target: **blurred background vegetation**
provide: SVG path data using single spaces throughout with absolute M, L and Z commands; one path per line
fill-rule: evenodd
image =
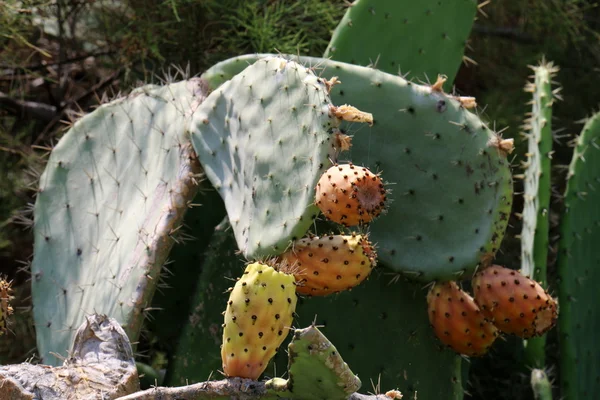
M 331 33 L 343 15 L 349 2 L 342 0 L 0 0 L 0 273 L 15 281 L 17 292 L 15 321 L 12 328 L 20 339 L 0 350 L 0 363 L 23 361 L 35 352 L 34 331 L 29 314 L 27 265 L 32 253 L 32 238 L 26 218 L 35 195 L 36 179 L 43 169 L 44 159 L 70 121 L 105 101 L 142 83 L 159 80 L 169 70 L 179 70 L 188 75 L 196 75 L 217 62 L 236 55 L 257 52 L 276 52 L 320 56 L 327 46 Z M 508 137 L 516 138 L 518 154 L 513 162 L 518 167 L 525 146 L 520 139 L 521 125 L 529 108 L 527 94 L 522 90 L 530 71 L 527 66 L 538 63 L 543 56 L 561 67 L 556 79 L 562 87 L 562 100 L 555 105 L 555 189 L 558 209 L 564 173 L 573 151 L 569 144 L 580 129 L 576 122 L 591 114 L 600 102 L 600 86 L 594 80 L 600 72 L 600 8 L 596 1 L 570 0 L 494 0 L 483 2 L 468 45 L 467 56 L 455 82 L 456 93 L 477 97 L 481 113 Z M 491 356 L 478 361 L 466 390 L 473 398 L 528 398 L 522 389 L 526 383 L 527 371 L 512 371 L 510 365 L 519 354 L 511 353 L 511 343 L 505 342 Z M 508 265 L 519 266 L 519 242 L 513 237 L 520 232 L 519 220 L 513 217 L 501 259 Z M 514 210 L 518 212 L 522 204 L 516 196 Z M 496 391 L 499 384 L 507 388 L 499 395 Z

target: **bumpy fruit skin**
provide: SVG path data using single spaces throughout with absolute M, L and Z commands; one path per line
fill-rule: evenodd
M 486 317 L 491 319 L 496 327 L 502 332 L 519 336 L 525 338 L 541 335 L 554 326 L 558 317 L 556 301 L 535 281 L 513 270 L 496 265 L 492 265 L 476 274 L 472 281 L 475 300 Z
M 294 276 L 276 270 L 269 266 L 258 263 L 254 263 L 247 266 L 243 275 L 236 283 L 230 294 L 224 318 L 223 345 L 221 351 L 223 366 L 223 372 L 230 377 L 241 377 L 256 380 L 266 368 L 269 362 L 287 336 L 291 327 L 297 300 Z
M 332 235 L 321 237 L 315 236 L 301 239 L 294 242 L 292 248 L 281 256 L 281 261 L 293 268 L 297 284 L 296 290 L 298 294 L 317 296 L 324 296 L 353 288 L 367 278 L 376 264 L 376 254 L 373 246 L 365 236 L 353 234 L 351 235 Z
M 455 281 L 437 283 L 431 288 L 427 296 L 429 321 L 440 341 L 458 353 L 470 356 L 481 356 L 487 352 L 498 335 L 497 328 L 486 319 L 470 295 L 459 288 Z
M 386 191 L 383 183 L 379 176 L 373 173 L 366 168 L 348 164 L 331 166 L 321 177 L 316 187 L 316 204 L 328 219 L 345 226 L 353 226 L 369 222 L 382 213 L 385 206 L 386 198 Z
M 0 336 L 7 332 L 8 316 L 12 314 L 13 310 L 9 303 L 12 297 L 11 294 L 11 284 L 4 279 L 0 279 Z

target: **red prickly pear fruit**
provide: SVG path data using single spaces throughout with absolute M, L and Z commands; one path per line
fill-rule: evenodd
M 223 371 L 227 376 L 246 378 L 257 380 L 266 368 L 269 362 L 287 336 L 292 323 L 297 301 L 294 276 L 278 271 L 271 267 L 260 263 L 254 263 L 247 266 L 243 275 L 236 283 L 230 294 L 225 314 L 223 329 L 223 344 L 221 350 Z
M 386 201 L 386 191 L 381 178 L 364 167 L 359 167 L 352 164 L 336 165 L 328 169 L 321 177 L 316 187 L 316 197 L 315 202 L 325 216 L 332 221 L 348 227 L 370 222 L 383 211 Z
M 440 341 L 458 353 L 470 356 L 480 356 L 486 353 L 492 345 L 498 335 L 498 329 L 486 319 L 470 295 L 459 288 L 455 281 L 437 283 L 431 288 L 427 296 L 429 321 Z
M 535 281 L 514 270 L 497 265 L 493 265 L 478 272 L 472 280 L 475 300 L 486 317 L 491 319 L 500 331 L 526 338 L 542 335 L 556 324 L 558 313 L 556 301 Z
M 296 290 L 298 294 L 317 296 L 324 296 L 353 288 L 359 284 L 367 278 L 376 264 L 376 254 L 373 246 L 364 235 L 332 235 L 321 237 L 314 236 L 295 241 L 291 249 L 281 256 L 281 261 L 292 267 L 297 283 Z

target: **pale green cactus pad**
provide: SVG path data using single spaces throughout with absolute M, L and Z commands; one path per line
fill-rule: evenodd
M 328 167 L 330 151 L 333 145 L 332 129 L 340 123 L 331 113 L 328 85 L 309 69 L 295 62 L 278 57 L 266 57 L 243 69 L 229 81 L 214 90 L 194 115 L 192 126 L 192 142 L 208 177 L 223 198 L 240 249 L 246 257 L 253 258 L 282 253 L 291 241 L 304 235 L 318 213 L 314 200 L 314 188 L 322 172 Z
M 62 360 L 51 356 L 50 352 L 66 355 L 76 329 L 86 314 L 97 313 L 108 315 L 123 324 L 132 343 L 137 340 L 145 310 L 149 306 L 161 268 L 165 262 L 173 243 L 172 235 L 180 225 L 185 211 L 197 192 L 196 177 L 201 171 L 186 132 L 192 114 L 205 96 L 202 80 L 195 79 L 162 86 L 145 86 L 120 99 L 104 105 L 76 122 L 56 146 L 40 179 L 34 217 L 35 248 L 32 269 L 32 290 L 38 349 L 44 364 L 60 364 Z

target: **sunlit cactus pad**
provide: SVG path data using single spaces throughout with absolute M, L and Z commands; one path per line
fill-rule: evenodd
M 186 133 L 191 115 L 204 96 L 201 80 L 190 80 L 164 86 L 143 86 L 125 97 L 104 105 L 75 123 L 56 146 L 40 179 L 34 218 L 35 247 L 32 268 L 32 291 L 38 350 L 45 364 L 63 363 L 59 358 L 49 356 L 51 351 L 65 356 L 75 331 L 87 313 L 103 313 L 116 319 L 123 325 L 132 341 L 137 340 L 145 308 L 149 305 L 160 270 L 167 257 L 173 242 L 171 236 L 179 226 L 185 211 L 196 192 L 195 176 L 200 170 Z
M 330 101 L 327 84 L 309 69 L 297 63 L 278 57 L 266 57 L 248 66 L 210 94 L 194 116 L 191 130 L 193 144 L 208 177 L 223 197 L 239 248 L 248 258 L 282 253 L 292 240 L 303 236 L 318 213 L 318 209 L 314 206 L 314 187 L 322 172 L 327 168 L 328 154 L 332 145 L 332 129 L 337 123 L 337 118 L 330 116 Z

